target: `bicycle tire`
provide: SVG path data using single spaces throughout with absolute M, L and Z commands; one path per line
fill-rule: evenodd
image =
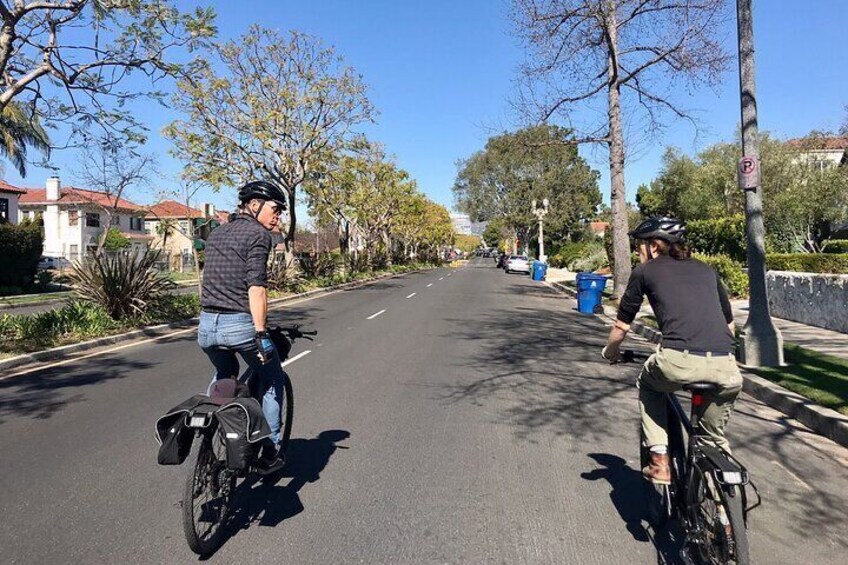
M 226 468 L 226 459 L 215 453 L 213 436 L 218 435 L 216 430 L 203 435 L 196 448 L 195 464 L 191 467 L 186 479 L 182 506 L 183 528 L 187 543 L 192 551 L 201 556 L 208 556 L 217 549 L 222 541 L 235 485 L 235 475 Z M 208 490 L 211 496 L 198 507 L 196 501 Z M 208 523 L 207 527 L 202 526 L 204 522 Z
M 291 380 L 288 374 L 284 370 L 283 391 L 283 397 L 280 405 L 281 410 L 280 414 L 281 418 L 280 441 L 281 450 L 285 453 L 290 440 L 293 422 L 293 409 L 294 405 L 293 394 L 293 388 Z
M 694 509 L 691 518 L 696 531 L 702 532 L 704 537 L 698 540 L 692 549 L 697 562 L 705 565 L 724 564 L 749 565 L 750 561 L 748 540 L 740 487 L 731 485 L 717 486 L 718 501 L 714 500 L 707 491 L 711 488 L 705 479 L 696 479 L 692 491 L 697 498 L 697 504 L 690 507 Z M 727 526 L 722 524 L 719 518 L 719 505 L 723 508 L 729 527 L 729 536 Z M 697 477 L 706 477 L 709 471 L 699 464 Z M 705 518 L 711 514 L 715 514 L 715 519 L 711 520 Z

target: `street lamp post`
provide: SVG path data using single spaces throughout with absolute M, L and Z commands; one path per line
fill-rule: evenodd
M 749 315 L 741 334 L 738 359 L 744 366 L 779 366 L 783 364 L 783 349 L 782 336 L 771 319 L 767 295 L 762 191 L 759 161 L 757 112 L 755 91 L 753 30 L 751 0 L 737 0 L 738 29 L 743 158 L 739 162 L 739 184 L 745 195 L 747 249 L 750 298 L 749 303 Z
M 532 211 L 538 221 L 538 234 L 539 256 L 539 262 L 546 263 L 547 258 L 544 252 L 543 220 L 543 218 L 548 213 L 549 203 L 548 199 L 544 198 L 542 202 L 542 208 L 537 208 L 537 202 L 534 198 L 532 202 Z

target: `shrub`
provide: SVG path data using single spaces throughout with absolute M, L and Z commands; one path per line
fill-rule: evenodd
M 187 294 L 181 295 L 167 294 L 160 297 L 153 301 L 142 322 L 151 323 L 163 323 L 183 320 L 199 316 L 200 312 L 200 297 L 196 294 Z
M 4 224 L 0 225 L 0 276 L 0 287 L 20 287 L 24 290 L 32 285 L 36 275 L 38 262 L 43 250 L 43 239 L 40 225 L 27 221 L 18 225 Z
M 807 253 L 794 253 L 780 254 L 774 253 L 766 255 L 766 263 L 770 270 L 818 273 L 829 273 L 844 274 L 848 273 L 848 254 L 825 253 L 821 254 Z
M 36 349 L 55 345 L 69 338 L 84 339 L 100 336 L 119 328 L 120 324 L 111 318 L 103 308 L 92 303 L 76 300 L 66 304 L 61 308 L 28 315 L 0 315 L 0 342 L 4 343 L 4 349 Z
M 133 253 L 125 250 L 110 254 L 91 255 L 84 263 L 76 262 L 70 277 L 80 298 L 102 306 L 114 320 L 119 320 L 135 316 L 143 316 L 151 303 L 176 285 L 168 277 L 157 272 L 154 267 L 159 255 L 158 251 L 137 252 Z
M 110 227 L 107 233 L 103 245 L 103 249 L 110 251 L 115 251 L 127 248 L 131 245 L 130 240 L 116 227 Z
M 848 253 L 848 240 L 831 240 L 825 245 L 824 253 L 831 254 L 843 254 Z
M 572 271 L 585 270 L 593 270 L 605 266 L 608 262 L 606 253 L 602 243 L 588 241 L 590 242 L 568 242 L 561 246 L 557 253 L 549 258 L 549 263 L 552 267 L 559 268 L 567 268 Z
M 740 214 L 728 217 L 712 219 L 691 221 L 686 224 L 687 229 L 686 238 L 693 251 L 710 256 L 723 255 L 742 263 L 747 262 L 747 247 L 745 227 L 745 216 Z
M 307 257 L 302 257 L 299 262 L 301 268 L 305 276 L 309 278 L 326 277 L 331 276 L 337 271 L 337 259 L 332 253 L 319 253 L 319 254 Z
M 742 264 L 724 255 L 712 255 L 694 254 L 695 258 L 711 266 L 718 274 L 731 297 L 748 297 L 749 285 L 748 275 L 743 270 Z
M 299 292 L 306 287 L 307 282 L 301 269 L 296 264 L 287 265 L 283 255 L 279 255 L 272 258 L 269 264 L 268 273 L 268 290 L 290 292 Z

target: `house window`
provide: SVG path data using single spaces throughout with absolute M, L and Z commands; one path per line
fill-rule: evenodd
M 69 257 L 73 260 L 79 259 L 79 246 L 76 244 L 72 244 L 69 246 L 69 250 L 71 257 Z
M 86 215 L 86 227 L 100 227 L 100 214 L 88 212 Z
M 69 226 L 77 226 L 79 222 L 79 211 L 75 210 L 69 210 L 68 213 L 68 222 Z
M 121 223 L 121 216 L 119 215 L 115 215 L 114 218 L 114 226 L 119 227 L 120 227 Z
M 190 234 L 190 225 L 188 221 L 184 220 L 180 220 L 179 223 L 180 230 L 182 233 L 187 235 Z
M 135 231 L 142 231 L 143 227 L 143 219 L 136 217 L 130 217 L 130 230 Z
M 0 198 L 0 217 L 6 220 L 9 220 L 9 199 L 5 198 Z

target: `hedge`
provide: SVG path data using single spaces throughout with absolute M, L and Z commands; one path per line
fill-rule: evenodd
M 693 257 L 711 266 L 718 274 L 725 286 L 731 296 L 743 298 L 747 297 L 749 292 L 749 281 L 748 276 L 743 270 L 742 264 L 725 255 L 714 255 L 694 254 Z
M 848 240 L 831 240 L 825 245 L 824 253 L 831 254 L 843 254 L 848 253 Z
M 686 239 L 693 251 L 710 256 L 723 255 L 742 263 L 747 262 L 747 247 L 745 227 L 745 216 L 741 214 L 722 218 L 689 221 L 686 225 Z
M 579 266 L 586 270 L 593 270 L 605 266 L 606 258 L 603 245 L 599 242 L 567 242 L 555 254 L 549 257 L 549 264 L 555 268 L 567 268 L 570 270 L 577 270 Z
M 25 289 L 30 288 L 35 279 L 38 263 L 43 251 L 43 240 L 41 228 L 38 224 L 27 221 L 18 225 L 4 224 L 0 225 L 0 269 L 0 287 L 18 287 Z
M 800 253 L 778 254 L 766 254 L 766 262 L 769 270 L 815 273 L 825 273 L 844 274 L 848 273 L 848 253 L 837 254 L 833 253 Z

